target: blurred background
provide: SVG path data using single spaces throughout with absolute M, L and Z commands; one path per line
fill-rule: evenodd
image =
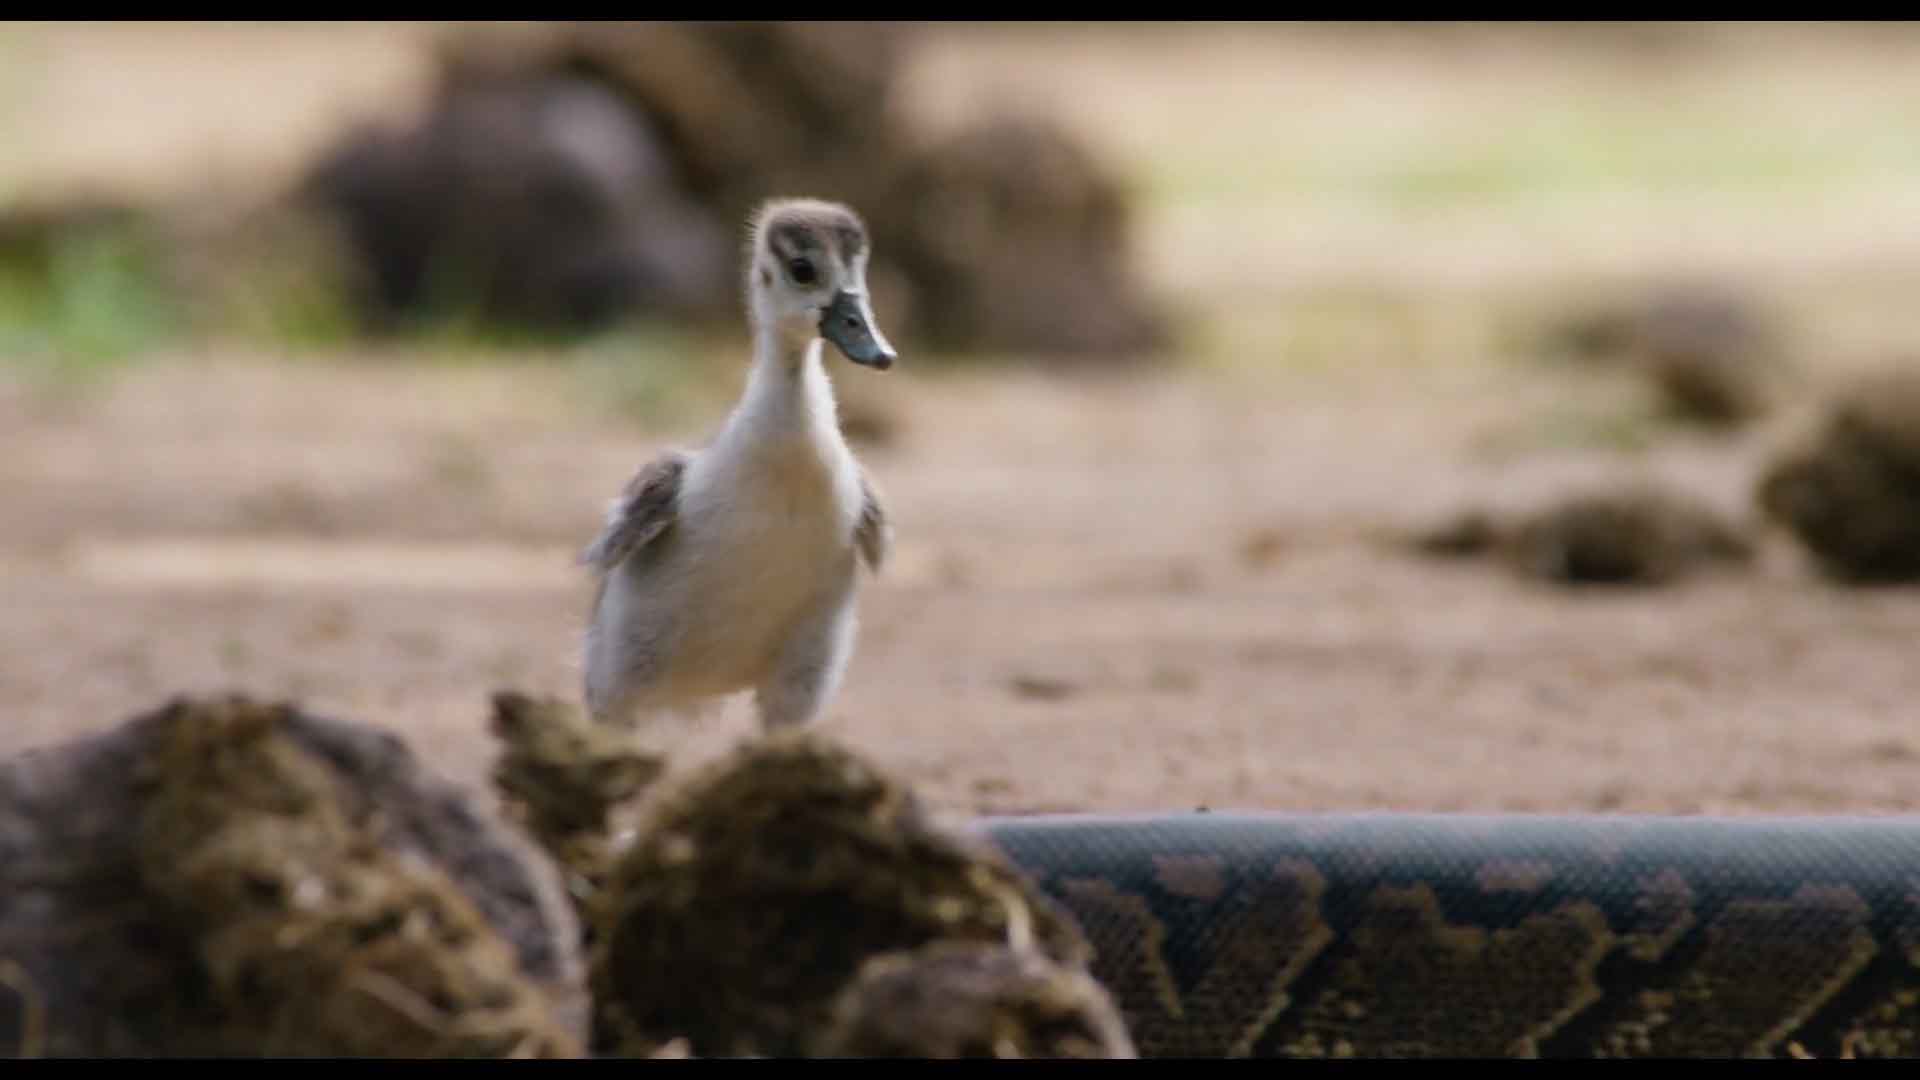
M 847 435 L 889 496 L 899 535 L 896 559 L 866 594 L 858 656 L 823 728 L 866 748 L 953 812 L 1211 808 L 1842 813 L 1911 810 L 1920 799 L 1920 596 L 1920 388 L 1920 28 L 1877 24 L 9 24 L 0 40 L 0 751 L 102 729 L 177 692 L 234 688 L 395 727 L 445 771 L 477 783 L 490 763 L 485 700 L 498 687 L 575 696 L 588 581 L 569 563 L 632 470 L 663 447 L 704 439 L 738 393 L 748 353 L 737 266 L 752 205 L 778 194 L 846 200 L 873 232 L 876 311 L 903 360 L 885 375 L 830 360 Z M 704 753 L 751 730 L 744 704 L 687 744 Z

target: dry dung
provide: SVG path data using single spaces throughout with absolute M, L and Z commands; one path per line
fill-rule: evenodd
M 1744 561 L 1752 555 L 1750 545 L 1729 525 L 1706 507 L 1671 493 L 1647 487 L 1575 495 L 1519 521 L 1508 541 L 1508 556 L 1520 571 L 1542 579 L 1567 584 L 1658 584 L 1674 581 L 1710 561 Z
M 1042 350 L 1115 359 L 1140 355 L 1165 346 L 1172 335 L 1166 316 L 1142 297 L 1131 270 L 1129 207 L 1122 192 L 1081 144 L 1056 123 L 1031 116 L 991 116 L 907 158 L 886 194 L 870 199 L 869 220 L 909 283 L 915 333 L 943 347 L 1006 351 Z
M 219 1020 L 218 1044 L 225 1053 L 274 1056 L 571 1057 L 584 1052 L 558 1020 L 545 992 L 522 973 L 512 949 L 449 878 L 428 862 L 383 849 L 346 809 L 325 764 L 278 734 L 288 709 L 236 699 L 177 709 L 141 771 L 154 789 L 138 826 L 142 878 L 177 929 L 191 940 Z
M 1639 342 L 1643 363 L 1669 408 L 1684 419 L 1714 425 L 1735 425 L 1763 415 L 1771 404 L 1768 381 L 1780 351 L 1773 329 L 1754 306 L 1729 292 L 1706 288 L 1665 292 L 1651 304 L 1640 327 Z
M 1131 217 L 1122 186 L 1058 125 L 1033 119 L 990 119 L 931 146 L 899 118 L 895 91 L 914 31 L 900 24 L 643 22 L 568 24 L 461 31 L 447 36 L 440 51 L 437 89 L 423 120 L 410 129 L 356 131 L 315 165 L 302 197 L 343 216 L 373 284 L 363 299 L 375 320 L 405 319 L 454 296 L 493 319 L 578 328 L 649 310 L 737 323 L 739 222 L 768 197 L 804 194 L 846 202 L 860 210 L 875 237 L 870 277 L 881 317 L 896 327 L 895 336 L 940 348 L 1135 355 L 1164 347 L 1169 330 L 1134 278 L 1127 254 Z
M 1482 554 L 1494 548 L 1500 542 L 1500 526 L 1490 512 L 1476 508 L 1463 511 L 1430 528 L 1417 532 L 1412 541 L 1416 549 L 1429 555 L 1450 557 Z
M 635 839 L 596 898 L 591 966 L 598 1052 L 641 1056 L 682 1037 L 695 1056 L 796 1056 L 826 1027 L 838 994 L 871 957 L 941 941 L 1026 944 L 1063 967 L 1085 971 L 1091 950 L 1074 921 L 986 845 L 937 829 L 910 791 L 855 754 L 809 733 L 784 732 L 752 740 L 657 795 Z
M 619 808 L 630 804 L 666 770 L 664 758 L 642 751 L 625 732 L 592 724 L 577 707 L 557 699 L 533 697 L 511 690 L 494 694 L 491 731 L 505 746 L 492 774 L 508 810 L 566 871 L 575 903 L 584 903 L 605 879 L 613 839 L 612 815 Z
M 338 219 L 362 268 L 356 309 L 371 330 L 429 318 L 477 314 L 493 322 L 551 330 L 598 328 L 630 313 L 712 314 L 734 290 L 735 236 L 679 193 L 662 149 L 645 122 L 602 83 L 556 70 L 521 78 L 465 69 L 442 85 L 437 102 L 416 127 L 395 131 L 378 128 L 354 132 L 316 166 L 299 193 L 300 205 L 316 207 Z
M 1413 537 L 1415 548 L 1429 555 L 1452 557 L 1493 553 L 1521 575 L 1564 585 L 1659 585 L 1673 582 L 1713 563 L 1744 563 L 1753 556 L 1752 544 L 1711 508 L 1679 494 L 1651 486 L 1631 485 L 1573 494 L 1540 509 L 1503 522 L 1485 510 L 1469 510 Z
M 1136 1058 L 1138 1054 L 1110 995 L 1086 972 L 1062 967 L 1033 952 L 974 942 L 939 942 L 919 950 L 882 955 L 866 961 L 857 979 L 835 1000 L 829 1025 L 816 1044 L 813 1056 L 861 1058 Z
M 1763 415 L 1775 404 L 1785 351 L 1779 330 L 1756 302 L 1728 287 L 1689 284 L 1668 286 L 1630 303 L 1596 307 L 1573 313 L 1548 330 L 1548 349 L 1592 365 L 1619 365 L 1644 375 L 1669 414 L 1684 421 L 1712 426 L 1736 426 Z
M 1765 513 L 1788 528 L 1813 555 L 1825 573 L 1837 580 L 1861 584 L 1920 581 L 1920 370 L 1902 367 L 1873 375 L 1840 392 L 1830 404 L 1822 429 L 1808 444 L 1783 454 L 1767 468 L 1756 487 L 1756 500 Z
M 1540 331 L 1538 344 L 1547 355 L 1586 365 L 1610 364 L 1628 351 L 1634 339 L 1635 328 L 1630 314 L 1621 307 L 1596 307 L 1555 314 Z
M 55 1056 L 571 1056 L 583 1053 L 587 1015 L 577 922 L 550 867 L 456 788 L 424 775 L 399 740 L 383 732 L 238 697 L 177 701 L 89 739 L 25 754 L 0 765 L 0 963 L 13 994 L 0 989 L 0 1033 L 17 1003 L 19 1046 Z
M 441 69 L 447 84 L 463 83 L 474 74 L 571 69 L 613 86 L 655 125 L 686 191 L 721 192 L 720 202 L 744 210 L 767 196 L 751 189 L 777 187 L 797 172 L 834 156 L 870 151 L 848 165 L 883 166 L 883 151 L 902 134 L 892 120 L 894 97 L 914 31 L 899 23 L 696 22 L 605 22 L 588 26 L 554 26 L 533 34 L 465 33 L 445 38 Z

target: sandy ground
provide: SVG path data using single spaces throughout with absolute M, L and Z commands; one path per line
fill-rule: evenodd
M 1010 97 L 1055 108 L 1092 136 L 1142 189 L 1142 268 L 1159 289 L 1194 313 L 1206 371 L 1113 382 L 1011 374 L 834 371 L 846 391 L 899 424 L 896 443 L 863 449 L 900 523 L 898 559 L 865 595 L 859 655 L 823 728 L 892 764 L 949 811 L 1189 808 L 1740 812 L 1903 812 L 1917 805 L 1920 593 L 1826 587 L 1778 536 L 1754 571 L 1651 592 L 1572 593 L 1519 582 L 1490 567 L 1421 562 L 1379 538 L 1473 500 L 1520 506 L 1602 477 L 1654 474 L 1743 514 L 1758 465 L 1786 423 L 1736 439 L 1621 439 L 1639 405 L 1608 380 L 1494 359 L 1483 297 L 1576 271 L 1601 278 L 1683 268 L 1760 280 L 1791 305 L 1819 362 L 1920 340 L 1911 290 L 1920 263 L 1908 131 L 1920 35 L 1883 32 L 1868 47 L 1762 26 L 1763 47 L 1712 51 L 1666 66 L 1615 46 L 1547 55 L 1495 33 L 1441 49 L 1395 36 L 1172 28 L 1149 35 L 997 27 L 940 36 L 914 71 L 916 105 L 931 127 Z M 572 696 L 587 584 L 568 564 L 631 469 L 664 443 L 702 434 L 723 398 L 645 422 L 598 407 L 604 386 L 573 365 L 411 364 L 390 356 L 276 359 L 208 346 L 143 363 L 88 391 L 62 396 L 0 367 L 0 752 L 97 730 L 179 692 L 240 689 L 396 727 L 441 769 L 479 783 L 494 751 L 484 728 L 487 694 L 503 685 Z M 107 188 L 163 195 L 236 175 L 282 178 L 345 120 L 418 93 L 417 26 L 15 27 L 0 36 L 0 194 Z M 749 730 L 743 702 L 683 744 L 695 759 Z M 1533 176 L 1536 160 L 1593 168 L 1595 183 Z
M 1756 570 L 1651 592 L 1576 593 L 1523 583 L 1492 567 L 1423 563 L 1382 542 L 1381 534 L 1473 499 L 1515 505 L 1607 475 L 1660 476 L 1740 513 L 1765 437 L 1715 443 L 1675 437 L 1640 455 L 1552 449 L 1489 455 L 1490 436 L 1572 394 L 1605 395 L 1550 371 L 1358 368 L 1249 382 L 1194 376 L 1093 384 L 1027 375 L 880 375 L 839 367 L 840 381 L 887 378 L 886 392 L 858 391 L 901 425 L 895 444 L 863 451 L 895 504 L 900 557 L 866 594 L 858 659 L 823 729 L 872 751 L 954 812 L 1185 807 L 1826 812 L 1907 810 L 1916 804 L 1919 596 L 1905 589 L 1861 594 L 1823 586 L 1778 537 Z M 494 751 L 483 727 L 487 693 L 505 685 L 572 696 L 586 584 L 567 563 L 630 468 L 667 440 L 698 435 L 712 408 L 647 431 L 581 407 L 582 384 L 566 370 L 263 366 L 217 357 L 148 367 L 78 399 L 51 400 L 19 383 L 0 398 L 0 534 L 1 750 L 101 728 L 180 691 L 239 689 L 396 726 L 442 769 L 479 782 Z M 692 760 L 746 733 L 752 714 L 739 702 L 706 731 L 674 733 Z

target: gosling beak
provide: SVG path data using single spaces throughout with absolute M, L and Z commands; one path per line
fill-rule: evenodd
M 830 341 L 852 362 L 885 371 L 895 363 L 897 355 L 876 326 L 865 292 L 837 291 L 832 301 L 822 312 L 819 328 L 823 337 Z

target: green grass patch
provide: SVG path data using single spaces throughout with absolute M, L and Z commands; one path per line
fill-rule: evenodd
M 1530 104 L 1493 104 L 1469 124 L 1456 117 L 1409 129 L 1398 124 L 1327 130 L 1320 127 L 1207 130 L 1138 164 L 1142 193 L 1158 203 L 1267 202 L 1373 206 L 1381 212 L 1409 213 L 1483 206 L 1524 205 L 1582 195 L 1642 195 L 1656 199 L 1678 194 L 1745 200 L 1798 197 L 1846 190 L 1920 172 L 1920 129 L 1896 117 L 1841 113 L 1820 124 L 1777 120 L 1756 107 L 1707 100 L 1654 105 L 1599 96 Z
M 0 243 L 0 356 L 67 376 L 84 377 L 112 367 L 134 355 L 171 342 L 185 329 L 184 311 L 161 282 L 155 243 L 138 225 L 112 220 L 12 236 Z

